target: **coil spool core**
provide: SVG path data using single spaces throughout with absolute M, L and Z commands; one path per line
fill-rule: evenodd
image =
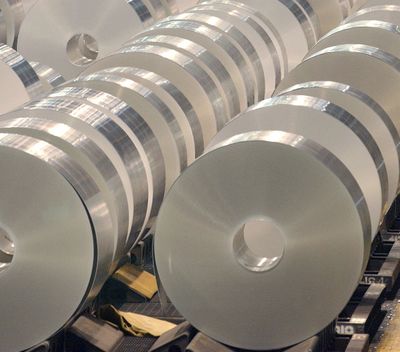
M 89 34 L 82 33 L 74 35 L 68 42 L 66 49 L 69 60 L 73 65 L 80 66 L 85 66 L 96 60 L 99 54 L 99 50 L 97 40 Z
M 265 272 L 271 270 L 277 266 L 283 257 L 285 249 L 285 239 L 281 229 L 277 226 L 275 222 L 267 218 L 261 219 L 253 219 L 246 222 L 234 237 L 233 244 L 234 254 L 238 262 L 245 268 L 250 271 L 257 272 Z

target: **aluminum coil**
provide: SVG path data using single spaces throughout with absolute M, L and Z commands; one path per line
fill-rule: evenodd
M 111 2 L 106 0 L 38 0 L 28 13 L 21 27 L 18 40 L 18 51 L 30 60 L 39 62 L 54 68 L 67 79 L 74 78 L 80 73 L 92 62 L 118 49 L 121 45 L 154 21 L 148 9 L 141 0 L 119 0 Z
M 246 125 L 255 132 L 237 135 L 225 141 L 201 157 L 185 171 L 172 188 L 163 205 L 158 219 L 155 240 L 155 254 L 162 283 L 175 306 L 197 329 L 220 342 L 243 349 L 264 350 L 281 348 L 295 344 L 315 334 L 330 323 L 345 305 L 357 285 L 369 251 L 370 230 L 367 206 L 356 180 L 340 160 L 322 146 L 305 137 L 280 131 L 261 131 L 252 118 L 245 116 Z M 269 108 L 259 108 L 262 118 Z M 339 252 L 341 260 L 336 260 Z
M 400 131 L 400 107 L 394 93 L 400 89 L 400 59 L 388 53 L 377 48 L 364 45 L 346 44 L 325 49 L 308 58 L 289 74 L 277 89 L 278 93 L 296 84 L 315 80 L 320 81 L 322 80 L 333 81 L 346 84 L 358 89 L 369 96 L 379 104 L 391 118 L 398 132 Z
M 396 198 L 398 189 L 400 182 L 400 163 L 399 155 L 400 147 L 400 137 L 391 119 L 379 105 L 369 97 L 360 91 L 347 85 L 334 82 L 324 81 L 322 82 L 308 82 L 294 86 L 281 93 L 281 95 L 305 95 L 320 98 L 328 101 L 342 108 L 347 111 L 357 119 L 368 131 L 377 144 L 382 154 L 387 171 L 388 177 L 388 205 L 390 206 Z
M 119 98 L 125 101 L 137 111 L 148 125 L 156 137 L 161 149 L 162 154 L 158 156 L 157 160 L 161 159 L 159 162 L 164 166 L 165 180 L 165 187 L 164 192 L 168 189 L 179 174 L 185 162 L 184 156 L 180 154 L 173 130 L 169 127 L 179 128 L 175 119 L 171 121 L 167 121 L 162 114 L 162 107 L 159 105 L 160 101 L 156 99 L 152 101 L 145 98 L 152 93 L 143 86 L 129 79 L 120 77 L 117 75 L 99 71 L 101 72 L 82 77 L 68 84 L 71 86 L 89 88 L 106 92 Z M 184 149 L 184 143 L 180 146 Z M 182 136 L 178 133 L 177 137 Z
M 371 226 L 370 238 L 374 238 L 378 229 L 383 210 L 388 206 L 388 176 L 381 152 L 368 130 L 353 116 L 338 106 L 325 100 L 302 96 L 283 96 L 283 97 L 267 100 L 261 103 L 245 115 L 232 121 L 214 138 L 210 145 L 211 147 L 236 134 L 254 131 L 255 126 L 260 130 L 280 130 L 301 135 L 310 138 L 325 147 L 343 162 L 354 176 L 363 192 L 370 212 Z M 253 125 L 248 121 L 253 116 Z M 337 143 L 339 135 L 341 143 Z
M 390 54 L 400 58 L 400 50 L 399 46 L 400 42 L 400 35 L 398 25 L 382 21 L 368 20 L 366 21 L 359 21 L 341 25 L 332 31 L 326 36 L 320 40 L 307 56 L 311 56 L 321 50 L 338 45 L 347 44 L 362 44 L 381 49 Z M 400 11 L 399 13 L 399 20 L 400 18 Z
M 27 61 L 17 52 L 8 46 L 0 43 L 0 75 L 1 79 L 0 84 L 1 99 L 0 110 L 0 114 L 3 114 L 19 107 L 30 100 L 40 96 L 45 92 L 36 73 Z
M 174 50 L 150 45 L 133 45 L 135 46 L 125 47 L 118 52 L 94 63 L 90 67 L 85 73 L 95 72 L 107 68 L 121 66 L 127 66 L 145 69 L 156 73 L 172 82 L 178 89 L 185 93 L 188 99 L 198 114 L 202 129 L 205 146 L 217 132 L 217 121 L 228 121 L 229 119 L 221 97 L 214 83 L 207 73 L 198 66 L 188 57 Z
M 68 156 L 45 142 L 37 139 L 0 133 L 0 160 L 2 172 L 0 186 L 2 195 L 1 210 L 0 237 L 5 236 L 14 243 L 14 249 L 11 264 L 2 267 L 0 284 L 2 295 L 0 305 L 3 318 L 7 320 L 0 330 L 0 347 L 2 351 L 21 351 L 36 345 L 55 333 L 81 308 L 93 275 L 93 268 L 96 262 L 97 253 L 90 219 L 87 211 L 95 206 L 101 205 L 101 200 L 96 198 L 96 188 L 85 175 Z M 83 193 L 77 194 L 76 188 L 84 179 L 87 184 L 85 199 Z M 24 216 L 16 216 L 22 209 Z
M 57 148 L 70 157 L 85 176 L 79 185 L 84 191 L 86 179 L 93 179 L 99 194 L 104 201 L 102 206 L 94 207 L 93 217 L 98 212 L 107 218 L 105 230 L 96 229 L 97 243 L 102 252 L 107 253 L 107 258 L 101 259 L 97 271 L 102 275 L 97 275 L 96 282 L 91 288 L 90 298 L 95 297 L 107 277 L 116 267 L 114 259 L 125 253 L 125 237 L 127 230 L 127 224 L 126 203 L 126 197 L 123 193 L 120 179 L 108 158 L 98 146 L 89 138 L 77 130 L 63 123 L 51 121 L 51 117 L 60 115 L 53 112 L 33 111 L 18 111 L 9 115 L 10 119 L 1 122 L 2 130 L 7 133 L 13 133 L 39 139 Z
M 377 20 L 392 23 L 399 25 L 400 23 L 400 6 L 394 5 L 382 5 L 380 6 L 375 6 L 362 9 L 358 11 L 351 16 L 347 18 L 346 23 L 361 21 L 368 20 Z
M 262 99 L 270 96 L 276 85 L 280 80 L 282 75 L 281 71 L 283 70 L 279 61 L 278 49 L 275 45 L 271 37 L 271 31 L 268 30 L 258 22 L 258 19 L 253 11 L 248 10 L 248 7 L 239 4 L 235 6 L 235 2 L 213 1 L 207 1 L 190 10 L 194 15 L 201 14 L 217 17 L 233 25 L 241 31 L 247 38 L 255 49 L 262 65 L 264 81 L 262 87 L 266 91 L 259 91 L 258 96 Z
M 65 82 L 64 78 L 57 72 L 53 69 L 47 66 L 37 62 L 31 62 L 29 63 L 36 73 L 44 88 L 45 92 L 49 92 L 58 86 Z

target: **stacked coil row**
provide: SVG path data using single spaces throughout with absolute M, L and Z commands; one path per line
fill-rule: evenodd
M 261 102 L 237 117 L 224 127 L 211 142 L 206 152 L 184 172 L 172 188 L 160 211 L 155 240 L 156 257 L 162 283 L 176 308 L 197 328 L 219 341 L 239 348 L 261 350 L 283 348 L 311 337 L 334 320 L 351 297 L 367 264 L 371 244 L 386 212 L 399 192 L 400 111 L 397 96 L 400 86 L 400 62 L 399 1 L 369 0 L 340 26 L 324 36 L 301 63 L 281 83 L 271 99 Z
M 1 94 L 0 105 L 0 115 L 12 111 L 30 101 L 38 98 L 49 93 L 57 86 L 65 82 L 62 76 L 58 74 L 55 70 L 42 64 L 35 62 L 28 62 L 24 57 L 10 47 L 4 44 L 0 44 L 0 90 Z
M 314 15 L 322 16 L 321 6 L 314 14 L 311 3 L 285 0 L 239 2 L 216 0 L 204 2 L 182 14 L 168 18 L 136 36 L 114 53 L 92 63 L 81 76 L 64 84 L 45 97 L 31 102 L 19 110 L 4 115 L 0 122 L 0 189 L 1 195 L 0 244 L 2 300 L 0 304 L 2 313 L 9 323 L 0 327 L 0 348 L 7 351 L 19 351 L 32 346 L 53 334 L 84 308 L 99 291 L 120 260 L 151 226 L 166 192 L 183 169 L 192 163 L 218 131 L 233 117 L 269 95 L 289 69 L 293 68 L 315 43 L 324 22 Z M 326 1 L 328 7 L 336 9 L 340 20 L 343 16 L 339 1 Z M 16 332 L 22 329 L 27 332 L 22 336 Z M 28 283 L 30 290 L 20 289 Z
M 87 67 L 89 63 L 112 52 L 117 49 L 128 39 L 157 21 L 183 10 L 194 5 L 197 0 L 119 0 L 111 2 L 104 0 L 87 0 L 83 1 L 77 0 L 66 1 L 60 0 L 0 0 L 0 42 L 14 47 L 30 60 L 37 61 L 54 68 L 69 79 L 75 77 Z

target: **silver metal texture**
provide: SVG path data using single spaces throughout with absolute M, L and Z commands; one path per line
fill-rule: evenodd
M 128 229 L 128 218 L 126 197 L 122 189 L 122 183 L 112 164 L 104 153 L 92 140 L 68 124 L 50 120 L 63 115 L 51 112 L 20 110 L 7 115 L 8 119 L 3 119 L 1 123 L 2 128 L 9 133 L 14 133 L 39 139 L 56 147 L 72 158 L 77 165 L 96 183 L 96 187 L 101 191 L 100 195 L 105 204 L 93 209 L 110 217 L 106 223 L 108 231 L 96 231 L 96 235 L 99 239 L 98 246 L 103 246 L 104 241 L 100 241 L 101 237 L 106 237 L 106 244 L 112 242 L 104 249 L 111 252 L 111 257 L 99 263 L 103 266 L 99 270 L 103 274 L 96 279 L 104 280 L 116 267 L 114 260 L 125 253 L 126 236 Z M 92 299 L 98 293 L 104 281 L 98 281 L 94 291 L 91 295 Z M 80 187 L 85 188 L 85 176 Z
M 199 330 L 222 343 L 245 349 L 262 350 L 282 348 L 302 341 L 315 334 L 332 321 L 347 302 L 358 283 L 370 246 L 370 225 L 367 205 L 355 178 L 338 158 L 324 147 L 305 137 L 280 131 L 261 131 L 249 119 L 245 118 L 254 128 L 252 132 L 234 136 L 201 157 L 185 171 L 172 188 L 164 202 L 158 219 L 155 240 L 155 253 L 161 280 L 171 300 L 180 312 Z M 293 312 L 304 318 L 294 320 Z M 337 253 L 341 253 L 341 260 L 337 262 Z M 268 232 L 261 235 L 257 228 Z M 249 323 L 253 332 L 248 335 Z
M 213 139 L 208 148 L 216 145 L 236 134 L 250 132 L 256 130 L 279 130 L 302 135 L 315 141 L 325 147 L 343 162 L 353 175 L 360 186 L 367 202 L 370 214 L 371 224 L 370 238 L 374 238 L 378 229 L 384 207 L 387 206 L 388 196 L 388 180 L 387 171 L 380 150 L 368 131 L 351 115 L 340 107 L 322 99 L 297 95 L 295 96 L 284 96 L 271 99 L 260 103 L 239 118 L 235 119 L 230 123 Z M 248 121 L 253 118 L 252 124 Z
M 282 95 L 305 95 L 323 99 L 341 107 L 347 111 L 365 126 L 377 144 L 382 154 L 387 171 L 388 177 L 388 192 L 389 198 L 388 203 L 389 207 L 395 199 L 400 181 L 400 161 L 399 157 L 400 143 L 400 137 L 391 119 L 377 103 L 365 94 L 358 90 L 347 85 L 334 82 L 325 81 L 319 82 L 314 81 L 296 85 L 279 94 Z
M 7 320 L 7 324 L 2 324 L 0 346 L 2 351 L 21 351 L 36 345 L 61 329 L 83 305 L 92 281 L 98 255 L 91 220 L 88 215 L 88 209 L 101 204 L 101 199 L 96 198 L 97 191 L 93 184 L 69 157 L 46 142 L 28 137 L 6 134 L 0 134 L 0 163 L 2 168 L 0 187 L 2 195 L 0 225 L 2 230 L 15 245 L 15 253 L 9 266 L 2 269 L 0 283 L 2 298 L 0 304 L 3 318 Z M 46 311 L 46 318 L 38 325 L 38 318 Z M 74 189 L 74 185 L 78 186 L 84 184 L 84 188 Z M 23 210 L 23 216 L 15 216 Z M 19 329 L 27 329 L 22 335 Z M 28 282 L 30 289 L 25 289 Z M 78 195 L 78 190 L 83 192 Z
M 44 90 L 35 71 L 25 59 L 18 53 L 10 47 L 0 43 L 0 58 L 1 80 L 1 87 L 0 85 L 1 95 L 0 114 L 13 110 L 17 108 L 30 100 L 38 97 L 44 93 Z
M 122 74 L 132 80 L 141 84 L 152 91 L 155 94 L 167 105 L 179 123 L 183 132 L 185 134 L 188 158 L 188 162 L 189 164 L 198 156 L 203 152 L 204 148 L 202 132 L 198 116 L 184 94 L 168 80 L 152 72 L 146 70 L 129 67 L 117 67 L 104 70 L 111 73 Z
M 150 70 L 169 80 L 182 91 L 186 94 L 189 100 L 197 112 L 202 129 L 205 146 L 217 131 L 217 121 L 223 120 L 228 121 L 229 117 L 225 109 L 223 102 L 215 85 L 207 73 L 198 66 L 188 57 L 174 50 L 150 45 L 136 45 L 123 48 L 114 54 L 97 61 L 86 70 L 85 74 L 98 71 L 107 68 L 121 66 L 128 66 Z
M 369 96 L 379 104 L 385 111 L 389 115 L 397 130 L 400 134 L 400 107 L 394 94 L 400 87 L 400 59 L 380 49 L 365 45 L 347 44 L 333 47 L 322 50 L 309 57 L 290 73 L 287 77 L 278 87 L 276 93 L 280 92 L 296 84 L 311 81 L 333 81 L 351 86 L 358 89 Z
M 49 95 L 49 98 L 61 99 L 65 101 L 77 102 L 94 107 L 97 110 L 111 119 L 112 123 L 118 126 L 117 128 L 113 127 L 106 127 L 108 133 L 117 135 L 119 130 L 124 132 L 117 138 L 119 146 L 116 148 L 122 156 L 127 169 L 132 187 L 134 204 L 133 210 L 134 214 L 132 227 L 127 233 L 126 244 L 126 251 L 134 246 L 144 233 L 152 212 L 152 205 L 154 196 L 153 189 L 153 177 L 150 163 L 143 146 L 138 137 L 137 137 L 145 127 L 140 129 L 136 126 L 132 128 L 123 121 L 127 116 L 132 117 L 126 114 L 126 105 L 117 98 L 105 93 L 85 88 L 61 88 Z
M 156 159 L 163 159 L 158 165 L 165 167 L 165 192 L 180 173 L 183 166 L 186 161 L 180 153 L 183 149 L 178 149 L 176 138 L 183 142 L 181 131 L 175 130 L 178 134 L 174 135 L 171 124 L 173 128 L 179 128 L 175 119 L 168 121 L 162 114 L 163 110 L 159 100 L 146 88 L 140 84 L 126 78 L 120 77 L 115 74 L 100 71 L 87 76 L 83 76 L 69 83 L 70 86 L 90 88 L 106 92 L 123 100 L 135 109 L 149 126 L 156 138 L 160 146 L 162 154 Z M 181 148 L 185 148 L 184 144 L 180 144 Z
M 376 20 L 383 21 L 400 25 L 400 5 L 380 5 L 374 6 L 361 9 L 350 16 L 344 22 L 347 23 L 368 20 Z
M 92 62 L 97 59 L 109 54 L 117 49 L 134 35 L 153 23 L 154 19 L 147 8 L 141 0 L 116 0 L 111 3 L 106 0 L 71 0 L 67 1 L 61 0 L 38 0 L 36 4 L 29 10 L 22 24 L 18 40 L 18 51 L 30 60 L 39 62 L 53 68 L 60 73 L 67 79 L 75 78 L 79 74 Z
M 255 14 L 246 7 L 239 3 L 235 6 L 235 2 L 217 1 L 206 1 L 195 7 L 190 10 L 193 14 L 197 15 L 198 13 L 217 17 L 233 25 L 241 31 L 247 38 L 255 49 L 262 65 L 262 69 L 264 80 L 262 87 L 266 92 L 260 91 L 258 93 L 260 100 L 270 95 L 276 85 L 281 79 L 283 67 L 282 68 L 279 59 L 278 50 L 274 42 L 271 37 L 272 33 L 264 26 L 258 22 Z
M 65 79 L 57 72 L 53 69 L 47 66 L 37 62 L 28 62 L 35 71 L 41 82 L 46 92 L 50 92 L 51 90 L 65 82 Z
M 49 119 L 59 122 L 63 122 L 77 129 L 93 140 L 104 152 L 113 165 L 121 180 L 128 205 L 127 209 L 128 213 L 128 227 L 124 233 L 126 240 L 132 229 L 139 232 L 143 223 L 146 213 L 148 192 L 146 178 L 143 164 L 138 156 L 136 148 L 124 131 L 112 117 L 104 114 L 94 107 L 87 104 L 76 101 L 62 98 L 46 98 L 39 101 L 30 103 L 23 108 L 27 110 L 40 110 L 50 112 Z M 57 112 L 65 115 L 56 116 Z
M 193 40 L 181 38 L 172 32 L 161 29 L 160 32 L 171 33 L 167 35 L 154 35 L 150 34 L 143 38 L 135 40 L 134 43 L 140 45 L 144 44 L 155 45 L 175 50 L 190 58 L 206 72 L 213 81 L 219 92 L 223 100 L 226 110 L 231 118 L 235 116 L 246 108 L 248 104 L 243 80 L 239 70 L 234 71 L 235 76 L 231 75 L 225 67 L 226 67 L 212 52 L 212 50 L 208 50 L 203 46 L 198 44 Z M 239 86 L 234 85 L 238 80 L 233 80 L 232 77 L 239 78 Z M 221 121 L 222 126 L 227 121 Z M 191 38 L 190 34 L 186 37 Z

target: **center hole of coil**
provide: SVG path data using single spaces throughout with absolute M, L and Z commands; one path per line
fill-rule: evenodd
M 285 239 L 282 231 L 271 219 L 254 219 L 245 223 L 234 237 L 233 245 L 234 255 L 239 263 L 248 270 L 255 272 L 264 272 L 275 268 L 279 263 L 284 255 L 285 247 Z
M 96 60 L 99 54 L 98 44 L 95 38 L 87 34 L 82 33 L 74 35 L 68 42 L 66 50 L 69 59 L 71 63 L 77 66 L 85 66 Z

